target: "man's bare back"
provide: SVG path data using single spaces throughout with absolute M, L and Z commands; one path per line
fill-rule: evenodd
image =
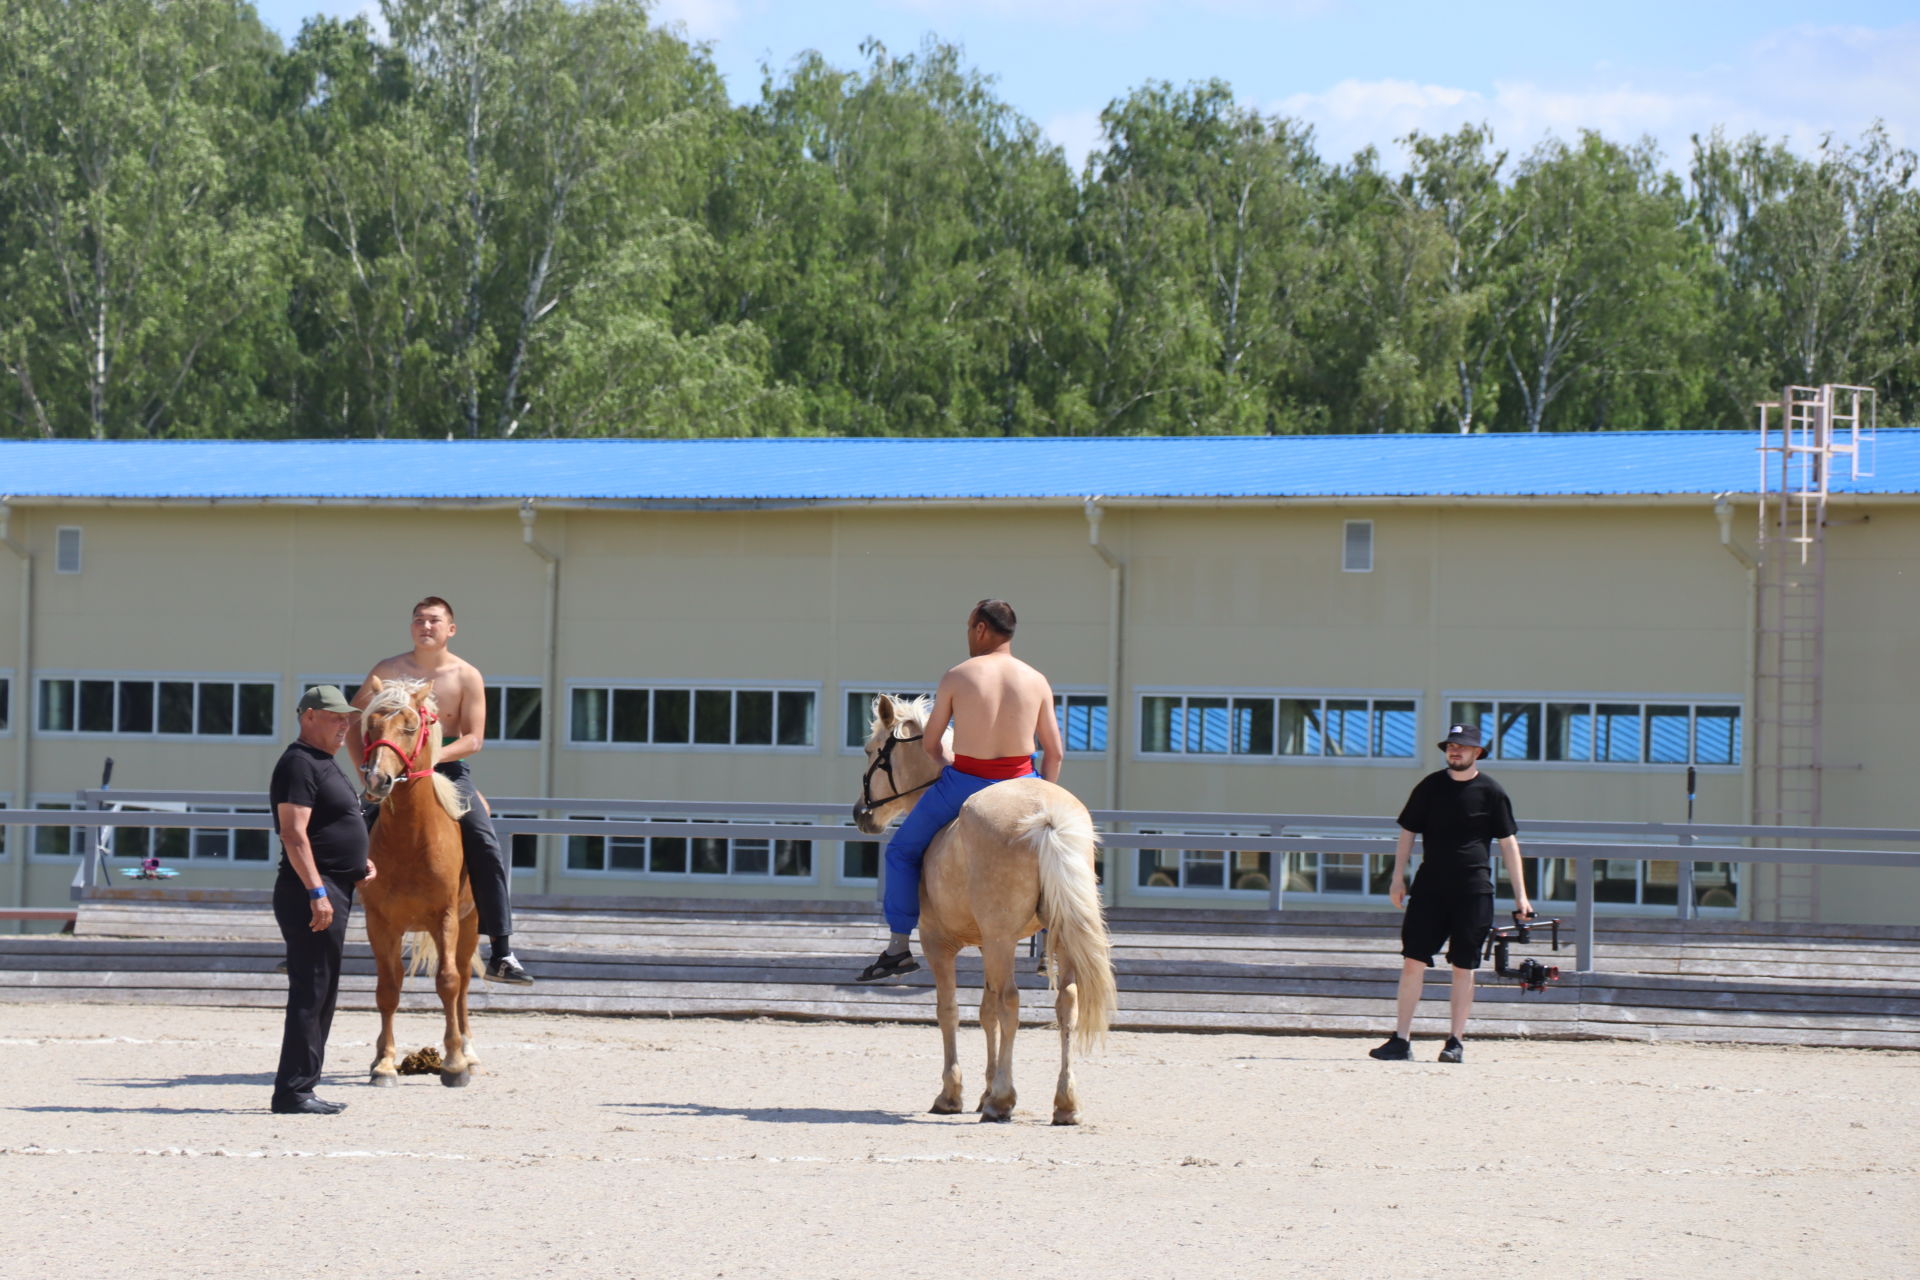
M 1052 688 L 1043 673 L 1011 655 L 1011 635 L 997 631 L 975 615 L 969 618 L 968 642 L 971 656 L 945 673 L 937 689 L 925 741 L 926 752 L 943 767 L 951 764 L 953 754 L 988 760 L 1030 756 L 1037 746 L 1042 754 L 1040 773 L 1047 781 L 1057 781 L 1063 759 L 1063 744 L 1055 714 Z M 953 733 L 951 749 L 940 739 L 950 722 Z
M 1035 750 L 1042 709 L 1052 714 L 1053 696 L 1049 682 L 1039 671 L 1009 654 L 993 653 L 967 659 L 946 672 L 939 689 L 950 698 L 955 753 L 985 759 L 1030 755 Z

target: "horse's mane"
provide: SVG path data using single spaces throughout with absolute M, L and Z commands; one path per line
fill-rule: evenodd
M 438 708 L 428 680 L 414 678 L 396 678 L 384 682 L 362 710 L 362 730 L 374 714 L 389 714 L 411 709 L 415 694 L 425 687 L 428 691 L 420 707 L 437 714 Z M 469 806 L 461 799 L 453 781 L 436 772 L 429 776 L 436 798 L 447 813 L 456 820 L 464 816 Z M 427 753 L 430 760 L 437 760 L 440 748 L 439 735 L 429 734 Z
M 912 737 L 912 730 L 923 729 L 931 712 L 933 701 L 930 696 L 921 695 L 915 697 L 893 696 L 892 700 L 897 711 L 891 737 Z M 870 726 L 870 735 L 879 728 L 876 696 L 874 719 Z
M 430 682 L 422 679 L 406 678 L 397 678 L 383 682 L 382 686 L 362 710 L 363 726 L 368 718 L 377 713 L 391 713 L 409 709 L 413 703 L 414 695 L 425 686 L 429 691 L 423 705 L 437 714 L 437 702 L 431 690 Z

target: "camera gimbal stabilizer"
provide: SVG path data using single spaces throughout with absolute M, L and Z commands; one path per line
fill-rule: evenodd
M 1525 958 L 1516 966 L 1509 966 L 1510 946 L 1515 943 L 1528 944 L 1533 930 L 1544 928 L 1550 929 L 1552 950 L 1559 951 L 1559 919 L 1523 919 L 1517 910 L 1512 913 L 1514 925 L 1496 927 L 1489 932 L 1485 956 L 1493 961 L 1496 975 L 1517 980 L 1523 991 L 1544 991 L 1549 983 L 1557 982 L 1560 975 L 1559 967 L 1544 965 L 1531 958 Z

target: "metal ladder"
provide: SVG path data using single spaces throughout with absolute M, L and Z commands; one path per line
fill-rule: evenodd
M 1754 822 L 1774 826 L 1819 826 L 1822 814 L 1822 703 L 1827 506 L 1834 480 L 1872 475 L 1875 401 L 1870 388 L 1829 384 L 1818 387 L 1789 386 L 1780 401 L 1760 404 L 1762 481 L 1759 492 L 1759 568 L 1756 576 L 1755 759 Z M 1780 921 L 1813 921 L 1819 915 L 1819 878 L 1813 866 L 1779 864 L 1769 870 L 1772 916 Z

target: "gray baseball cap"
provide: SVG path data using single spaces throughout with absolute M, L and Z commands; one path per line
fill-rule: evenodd
M 358 711 L 346 698 L 338 686 L 330 684 L 322 684 L 309 687 L 304 691 L 297 704 L 297 713 L 312 710 L 354 714 Z

